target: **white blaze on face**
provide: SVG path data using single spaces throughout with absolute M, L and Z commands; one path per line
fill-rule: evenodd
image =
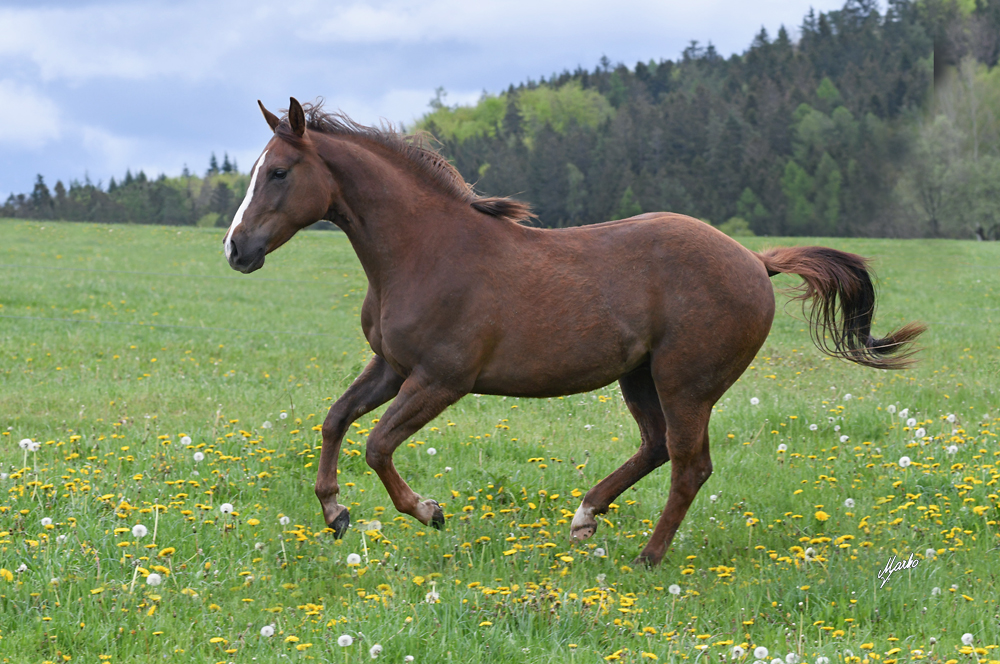
M 232 244 L 231 239 L 234 232 L 243 220 L 243 215 L 250 205 L 253 195 L 258 174 L 265 160 L 267 150 L 265 150 L 259 158 L 253 171 L 249 186 L 244 199 L 241 204 L 236 213 L 224 240 L 225 255 L 228 260 L 232 252 Z

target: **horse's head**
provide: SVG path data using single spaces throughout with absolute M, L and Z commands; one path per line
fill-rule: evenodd
M 332 204 L 336 186 L 332 176 L 317 152 L 307 130 L 305 114 L 300 103 L 292 97 L 286 120 L 282 120 L 268 111 L 258 102 L 268 124 L 275 134 L 253 166 L 249 187 L 224 239 L 225 254 L 231 267 L 244 273 L 252 272 L 263 266 L 266 254 L 280 247 L 299 230 L 323 218 Z

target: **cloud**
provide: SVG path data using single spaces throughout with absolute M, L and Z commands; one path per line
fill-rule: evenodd
M 60 113 L 55 103 L 32 88 L 12 80 L 0 79 L 0 145 L 22 148 L 39 148 L 61 136 Z

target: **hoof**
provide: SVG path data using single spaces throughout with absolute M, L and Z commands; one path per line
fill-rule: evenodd
M 341 539 L 350 526 L 349 510 L 345 507 L 332 522 L 327 525 L 333 530 L 335 539 Z
M 571 526 L 571 536 L 578 541 L 582 541 L 588 539 L 594 535 L 597 529 L 597 523 L 593 515 L 593 508 L 586 508 L 581 504 L 574 517 Z
M 445 521 L 443 511 L 437 501 L 429 500 L 428 502 L 433 508 L 433 514 L 430 520 L 430 525 L 439 531 L 443 528 Z
M 640 555 L 635 558 L 632 563 L 635 566 L 655 567 L 660 563 L 661 559 L 645 553 L 640 553 Z

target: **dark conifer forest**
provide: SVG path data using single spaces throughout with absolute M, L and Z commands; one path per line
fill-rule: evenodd
M 581 68 L 513 85 L 500 94 L 484 94 L 475 106 L 449 106 L 443 88 L 413 128 L 436 137 L 440 149 L 481 194 L 513 196 L 532 203 L 540 225 L 553 227 L 593 223 L 651 211 L 672 211 L 699 217 L 734 235 L 772 235 L 1000 238 L 1000 0 L 891 0 L 884 6 L 872 0 L 849 0 L 839 11 L 807 14 L 798 29 L 768 34 L 763 28 L 744 52 L 725 59 L 710 45 L 692 41 L 678 59 L 622 64 L 604 58 L 593 70 Z M 214 154 L 204 176 L 155 177 L 129 173 L 104 187 L 88 182 L 56 183 L 51 190 L 41 174 L 31 193 L 10 197 L 0 209 L 0 216 L 132 223 L 228 225 L 249 181 L 226 156 L 221 166 Z

